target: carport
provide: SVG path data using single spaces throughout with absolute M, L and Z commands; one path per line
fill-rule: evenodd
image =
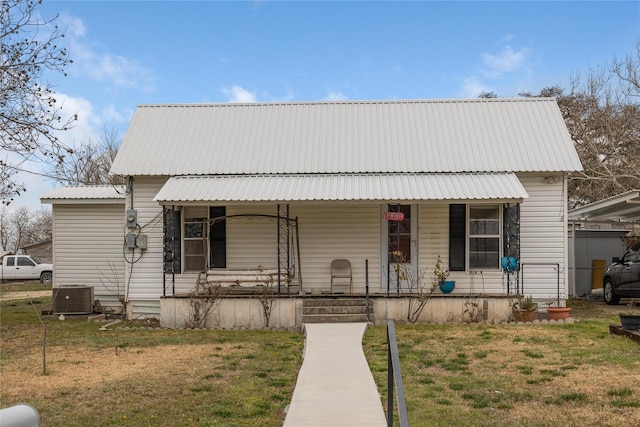
M 568 214 L 569 236 L 569 291 L 571 296 L 578 296 L 590 293 L 592 288 L 596 289 L 602 286 L 601 279 L 604 268 L 602 261 L 607 264 L 613 256 L 620 256 L 633 241 L 640 239 L 640 190 L 632 190 L 624 193 L 570 210 Z

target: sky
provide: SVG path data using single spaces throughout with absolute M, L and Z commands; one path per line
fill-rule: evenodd
M 72 146 L 101 137 L 106 129 L 114 129 L 122 140 L 136 106 L 142 104 L 412 99 L 455 98 L 475 98 L 482 92 L 493 92 L 502 97 L 515 97 L 522 92 L 536 93 L 548 86 L 568 87 L 572 79 L 634 52 L 640 37 L 640 2 L 634 1 L 446 1 L 130 1 L 46 0 L 36 9 L 44 19 L 58 15 L 57 24 L 65 30 L 65 40 L 74 63 L 66 68 L 68 75 L 54 74 L 46 76 L 65 112 L 79 114 L 74 128 L 60 136 L 65 143 Z M 39 175 L 23 173 L 18 177 L 27 185 L 27 192 L 15 199 L 12 206 L 41 207 L 39 198 L 58 185 Z M 25 165 L 34 172 L 43 173 L 42 165 Z

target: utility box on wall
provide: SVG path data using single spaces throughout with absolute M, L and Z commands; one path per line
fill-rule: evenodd
M 129 209 L 126 213 L 126 226 L 129 228 L 136 228 L 137 226 L 137 210 L 133 209 Z

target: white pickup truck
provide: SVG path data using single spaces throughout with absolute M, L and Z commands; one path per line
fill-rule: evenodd
M 5 255 L 2 259 L 0 274 L 0 282 L 10 280 L 38 280 L 45 284 L 52 284 L 52 272 L 53 268 L 52 264 L 48 264 L 42 263 L 29 255 Z

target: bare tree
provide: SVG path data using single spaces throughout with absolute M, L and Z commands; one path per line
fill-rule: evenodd
M 90 139 L 86 142 L 82 142 L 72 153 L 68 155 L 63 163 L 57 163 L 50 173 L 51 179 L 65 185 L 79 185 L 120 184 L 124 184 L 124 178 L 119 176 L 110 176 L 109 171 L 117 153 L 120 143 L 116 130 L 104 128 L 102 136 L 95 142 Z
M 638 77 L 640 66 L 640 42 L 635 56 L 629 55 L 625 61 L 614 60 L 609 66 L 588 70 L 584 80 L 577 76 L 572 78 L 571 87 L 568 93 L 558 86 L 543 89 L 537 96 L 555 96 L 583 166 L 583 171 L 575 172 L 569 176 L 569 206 L 572 208 L 640 187 L 640 113 Z M 522 93 L 521 96 L 535 96 L 530 93 Z
M 9 211 L 7 205 L 0 205 L 0 250 L 9 251 L 11 235 L 11 230 L 9 216 Z
M 19 248 L 32 244 L 39 243 L 51 239 L 52 233 L 52 216 L 50 211 L 45 208 L 33 210 L 23 206 L 10 211 L 7 206 L 0 206 L 0 243 L 1 249 L 13 252 L 15 253 Z
M 60 105 L 50 84 L 42 81 L 45 70 L 66 74 L 63 68 L 72 62 L 66 48 L 60 44 L 65 33 L 54 23 L 58 16 L 50 19 L 41 20 L 35 10 L 42 0 L 3 0 L 0 6 L 0 148 L 5 155 L 0 160 L 0 200 L 5 204 L 10 203 L 15 196 L 26 190 L 24 185 L 16 182 L 16 175 L 27 161 L 62 162 L 66 154 L 73 151 L 60 141 L 56 135 L 57 131 L 67 130 L 77 118 L 75 114 L 63 119 Z
M 619 60 L 618 58 L 614 58 L 611 69 L 614 74 L 622 81 L 622 89 L 627 95 L 635 97 L 640 96 L 640 39 L 636 44 L 636 48 L 635 52 L 627 54 L 623 60 Z
M 30 212 L 31 218 L 29 225 L 24 236 L 24 241 L 23 246 L 38 243 L 52 239 L 52 214 L 50 210 L 42 206 L 40 209 Z

